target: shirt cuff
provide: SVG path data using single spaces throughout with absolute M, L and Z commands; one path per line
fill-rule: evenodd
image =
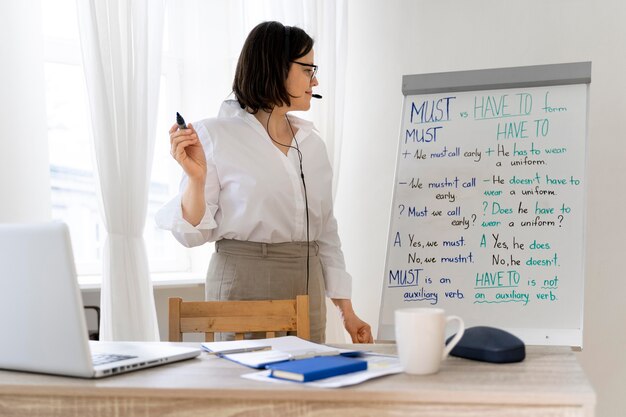
M 155 217 L 156 223 L 159 228 L 177 233 L 182 233 L 187 234 L 192 233 L 196 233 L 200 234 L 200 230 L 208 230 L 216 228 L 217 226 L 214 216 L 218 206 L 212 206 L 207 204 L 204 216 L 198 225 L 194 226 L 184 219 L 182 213 L 182 196 L 178 195 L 173 199 L 162 207 L 157 213 Z
M 323 271 L 327 297 L 334 299 L 334 298 L 341 299 L 350 299 L 352 290 L 352 276 L 343 269 L 332 267 L 323 267 Z

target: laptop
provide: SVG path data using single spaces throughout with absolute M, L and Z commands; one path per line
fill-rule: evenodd
M 0 345 L 0 368 L 4 369 L 61 375 L 86 378 L 98 378 L 196 357 L 202 350 L 158 342 L 107 342 L 89 341 L 82 299 L 77 280 L 69 231 L 63 222 L 34 224 L 0 224 L 0 332 L 3 336 Z

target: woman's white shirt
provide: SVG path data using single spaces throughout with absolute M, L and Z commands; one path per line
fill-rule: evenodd
M 240 107 L 237 101 L 229 100 L 222 105 L 218 118 L 206 119 L 193 124 L 204 148 L 207 161 L 207 175 L 205 189 L 206 212 L 200 223 L 194 227 L 182 217 L 181 198 L 189 178 L 183 174 L 178 195 L 158 211 L 156 220 L 159 227 L 171 231 L 177 240 L 188 248 L 224 238 L 267 243 L 306 241 L 306 224 L 305 195 L 301 177 L 298 151 L 290 148 L 286 156 L 275 146 L 259 121 Z M 301 153 L 309 215 L 309 241 L 318 241 L 327 294 L 329 298 L 351 298 L 351 276 L 347 273 L 333 210 L 332 193 L 332 171 L 324 144 L 311 122 L 289 115 L 289 119 L 296 133 L 292 146 L 298 146 Z

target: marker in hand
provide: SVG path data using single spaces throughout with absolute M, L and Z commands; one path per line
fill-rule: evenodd
M 178 126 L 179 129 L 187 129 L 187 127 L 185 121 L 181 115 L 177 112 L 176 115 L 176 122 Z

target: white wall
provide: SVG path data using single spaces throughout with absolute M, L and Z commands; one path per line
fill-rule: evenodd
M 50 189 L 48 155 L 43 58 L 43 44 L 40 0 L 26 0 L 17 2 L 3 2 L 0 14 L 0 56 L 2 60 L 0 67 L 0 147 L 0 222 L 26 222 L 50 220 Z
M 587 169 L 586 287 L 585 292 L 584 349 L 578 356 L 598 396 L 597 415 L 601 417 L 623 417 L 626 410 L 626 304 L 622 299 L 626 286 L 621 262 L 625 252 L 626 223 L 621 218 L 626 180 L 626 143 L 623 132 L 626 127 L 626 76 L 626 2 L 619 0 L 584 1 L 580 0 L 534 0 L 414 1 L 350 0 L 349 5 L 349 53 L 344 146 L 336 205 L 336 209 L 347 265 L 354 278 L 354 303 L 356 311 L 377 328 L 395 162 L 395 152 L 401 113 L 401 75 L 408 74 L 584 61 L 592 61 Z

